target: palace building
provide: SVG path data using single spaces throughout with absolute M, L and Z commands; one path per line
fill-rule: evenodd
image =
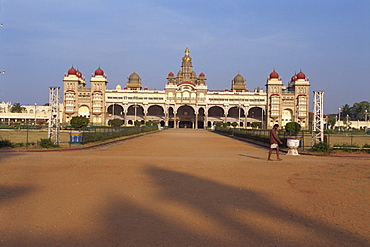
M 113 89 L 108 89 L 108 83 L 107 76 L 101 68 L 96 69 L 90 80 L 90 87 L 86 86 L 85 76 L 72 66 L 64 76 L 64 102 L 62 122 L 67 124 L 73 116 L 84 116 L 90 119 L 91 125 L 108 125 L 110 120 L 117 118 L 123 120 L 125 126 L 133 126 L 136 120 L 143 123 L 150 121 L 173 128 L 212 128 L 217 122 L 226 123 L 236 122 L 240 128 L 249 128 L 253 122 L 261 122 L 263 128 L 270 128 L 276 123 L 282 126 L 291 121 L 296 121 L 305 129 L 309 129 L 309 116 L 308 112 L 309 100 L 309 90 L 310 84 L 308 79 L 302 71 L 292 77 L 286 88 L 283 84 L 282 79 L 276 71 L 271 72 L 266 81 L 266 90 L 259 88 L 248 91 L 245 78 L 239 73 L 232 79 L 230 90 L 209 90 L 206 83 L 207 79 L 204 73 L 197 75 L 193 69 L 192 58 L 187 47 L 181 63 L 181 67 L 176 76 L 172 71 L 168 75 L 164 90 L 150 90 L 142 85 L 141 77 L 135 72 L 130 75 L 125 86 L 118 85 Z

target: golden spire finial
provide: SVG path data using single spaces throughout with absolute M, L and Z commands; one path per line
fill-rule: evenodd
M 189 49 L 187 44 L 185 51 L 185 54 L 188 55 L 189 55 Z

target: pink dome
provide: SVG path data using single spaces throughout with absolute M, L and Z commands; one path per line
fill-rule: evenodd
M 95 73 L 95 76 L 104 76 L 104 72 L 100 67 L 95 71 L 94 75 Z
M 77 77 L 82 78 L 82 73 L 80 71 L 76 71 L 76 75 Z
M 271 72 L 269 77 L 271 78 L 269 79 L 278 79 L 279 78 L 279 74 L 277 72 L 273 71 L 274 72 Z
M 68 71 L 68 75 L 76 75 L 77 71 L 77 70 L 73 68 L 73 65 Z
M 306 75 L 302 72 L 299 72 L 297 75 L 297 79 L 306 79 Z

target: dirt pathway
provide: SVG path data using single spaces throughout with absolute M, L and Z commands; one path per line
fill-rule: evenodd
M 290 156 L 282 155 L 283 161 L 266 161 L 267 151 L 208 131 L 183 129 L 163 131 L 111 146 L 93 150 L 66 152 L 32 153 L 0 153 L 0 246 L 370 246 L 370 158 L 355 158 L 306 156 Z

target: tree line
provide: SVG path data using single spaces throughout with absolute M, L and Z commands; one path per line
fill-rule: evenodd
M 348 106 L 350 105 L 346 104 L 341 108 L 341 118 L 344 119 L 348 115 L 350 120 L 355 121 L 356 120 L 362 121 L 369 120 L 370 110 L 370 102 L 366 101 L 363 101 L 359 103 L 354 103 L 353 106 Z
M 361 121 L 370 120 L 370 102 L 366 101 L 361 101 L 363 102 L 355 103 L 351 106 L 347 104 L 346 104 L 340 108 L 340 120 L 344 122 L 348 121 L 346 120 L 353 121 L 357 121 L 357 120 Z M 339 121 L 339 117 L 338 113 L 329 114 L 328 117 L 328 124 L 332 126 L 335 126 L 336 121 Z M 348 119 L 347 117 L 348 114 Z

